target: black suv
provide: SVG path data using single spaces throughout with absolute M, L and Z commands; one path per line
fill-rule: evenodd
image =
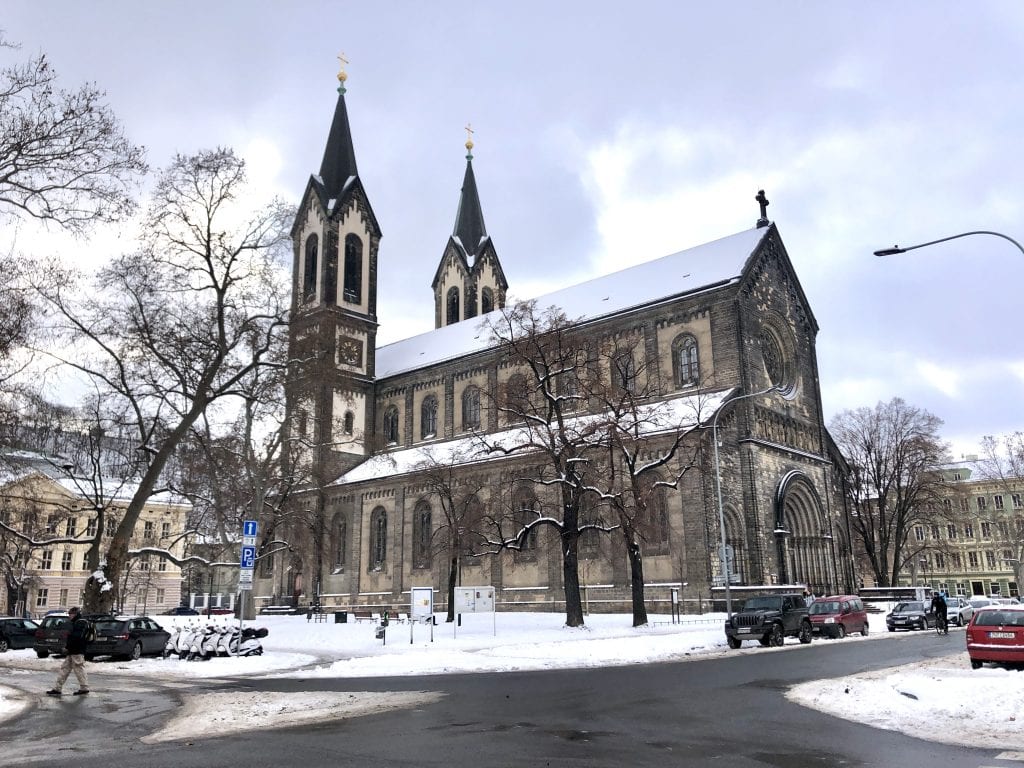
M 743 640 L 758 640 L 762 646 L 782 646 L 786 636 L 799 638 L 800 642 L 806 644 L 811 642 L 813 630 L 803 596 L 799 594 L 781 594 L 779 595 L 765 595 L 748 598 L 744 603 L 742 609 L 725 621 L 725 631 L 729 647 L 735 649 L 739 648 Z
M 33 620 L 21 618 L 0 616 L 0 653 L 10 650 L 23 649 L 32 647 L 38 626 Z

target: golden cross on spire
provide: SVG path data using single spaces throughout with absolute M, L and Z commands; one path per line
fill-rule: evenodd
M 337 76 L 339 83 L 339 87 L 338 89 L 339 93 L 344 94 L 345 90 L 344 84 L 347 79 L 347 75 L 344 69 L 345 65 L 349 63 L 348 59 L 345 56 L 343 51 L 337 57 L 339 61 L 339 72 Z
M 469 122 L 465 127 L 467 134 L 467 138 L 465 146 L 468 151 L 471 151 L 474 145 L 472 138 L 473 130 Z

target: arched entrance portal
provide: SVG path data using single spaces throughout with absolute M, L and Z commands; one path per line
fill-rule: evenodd
M 298 608 L 300 601 L 300 597 L 304 588 L 303 579 L 303 562 L 301 558 L 297 556 L 293 556 L 288 572 L 290 579 L 290 587 L 291 605 Z
M 807 475 L 799 471 L 789 472 L 781 481 L 777 489 L 775 503 L 775 532 L 781 583 L 807 584 L 818 594 L 831 593 L 836 585 L 832 553 L 832 534 L 818 492 Z

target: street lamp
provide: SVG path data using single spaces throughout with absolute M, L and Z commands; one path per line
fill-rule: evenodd
M 1024 247 L 1016 240 L 999 232 L 984 230 L 966 232 L 935 240 L 907 247 L 899 247 L 898 245 L 891 248 L 874 251 L 874 255 L 881 257 L 899 254 L 912 250 L 964 237 L 975 235 L 990 235 L 998 237 L 1008 241 L 1014 245 L 1024 254 Z
M 727 554 L 726 534 L 721 485 L 718 442 L 718 419 L 727 404 L 737 401 L 767 394 L 771 392 L 783 392 L 784 390 L 778 386 L 773 386 L 760 391 L 734 397 L 722 403 L 716 412 L 712 422 L 714 449 L 714 458 L 718 514 L 720 529 L 720 559 L 726 598 L 727 618 L 731 618 L 730 564 L 731 559 Z

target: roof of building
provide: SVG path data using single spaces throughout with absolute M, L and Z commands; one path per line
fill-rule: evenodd
M 771 228 L 754 228 L 538 297 L 536 301 L 540 310 L 555 306 L 575 321 L 589 321 L 738 281 L 748 261 Z M 488 331 L 479 317 L 466 320 L 380 347 L 376 350 L 376 376 L 385 378 L 482 351 L 491 346 Z

